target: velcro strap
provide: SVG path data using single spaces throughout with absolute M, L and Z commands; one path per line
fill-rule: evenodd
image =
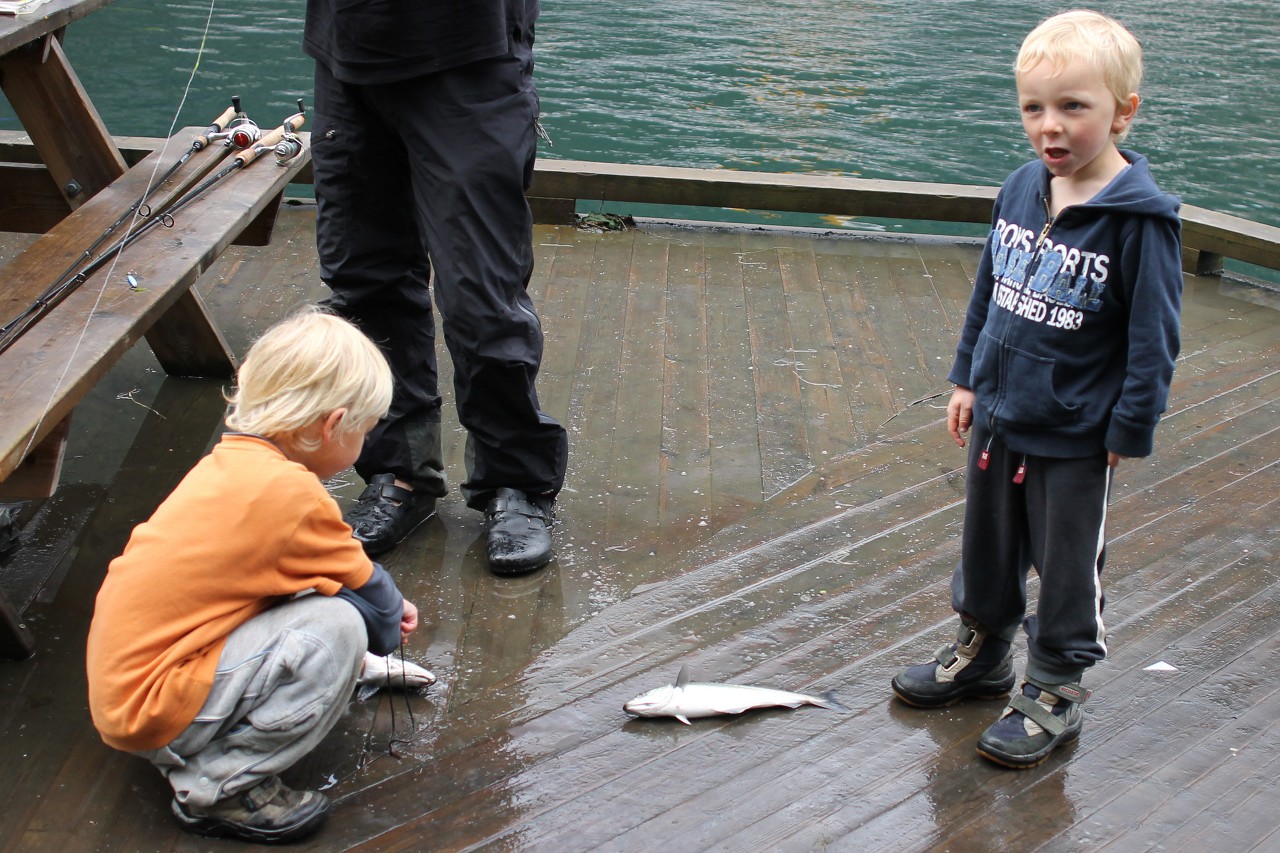
M 950 644 L 939 647 L 935 654 L 935 658 L 944 668 L 950 668 L 959 658 Z
M 1092 691 L 1084 688 L 1080 683 L 1048 684 L 1027 676 L 1026 681 L 1045 691 L 1057 696 L 1062 699 L 1079 704 L 1084 703 L 1092 695 Z
M 1033 700 L 1019 693 L 1010 700 L 1009 707 L 1021 713 L 1038 724 L 1047 732 L 1055 737 L 1065 731 L 1066 725 L 1064 721 Z
M 281 783 L 277 777 L 272 777 L 258 785 L 241 793 L 241 800 L 247 809 L 254 812 L 258 811 L 272 801 L 279 790 Z
M 383 499 L 403 503 L 413 499 L 415 493 L 411 490 L 395 485 L 394 482 L 382 484 L 378 494 Z

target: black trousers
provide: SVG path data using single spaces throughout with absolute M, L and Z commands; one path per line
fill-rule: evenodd
M 445 342 L 452 359 L 458 418 L 467 431 L 467 473 L 461 488 L 469 506 L 482 509 L 497 488 L 508 487 L 552 498 L 562 486 L 567 459 L 567 433 L 560 424 L 540 410 L 535 385 L 543 350 L 543 331 L 526 289 L 532 272 L 532 220 L 525 193 L 532 178 L 539 102 L 532 78 L 532 40 L 512 43 L 510 55 L 394 83 L 370 85 L 344 84 L 317 62 L 312 152 L 317 198 L 317 242 L 321 275 L 333 294 L 325 303 L 355 323 L 380 346 L 391 364 L 396 386 L 391 410 L 372 432 L 355 467 L 363 478 L 389 472 L 433 496 L 445 494 L 431 278 Z
M 1105 453 L 1085 458 L 1067 459 L 1023 455 L 1010 450 L 981 423 L 975 422 L 970 441 L 961 559 L 952 578 L 952 605 L 991 633 L 1012 641 L 1021 622 L 1028 636 L 1028 675 L 1050 684 L 1077 681 L 1085 669 L 1106 657 L 1101 574 L 1105 559 L 1105 524 L 1111 477 Z M 1027 575 L 1034 567 L 1041 580 L 1035 614 L 1027 615 Z M 978 463 L 984 448 L 990 457 L 985 471 Z M 1019 467 L 1025 465 L 1022 483 L 1014 483 Z

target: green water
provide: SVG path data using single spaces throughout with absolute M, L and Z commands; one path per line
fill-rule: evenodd
M 1018 122 L 1010 65 L 1024 33 L 1043 17 L 1071 4 L 1012 2 L 868 2 L 864 0 L 658 0 L 625 6 L 580 0 L 546 0 L 538 31 L 538 76 L 546 127 L 555 143 L 542 149 L 544 157 L 996 185 L 1031 154 Z M 1124 21 L 1143 42 L 1148 58 L 1143 106 L 1128 144 L 1149 156 L 1161 185 L 1190 203 L 1280 226 L 1280 153 L 1270 139 L 1280 119 L 1280 3 L 1257 0 L 1130 0 L 1094 4 Z M 204 125 L 236 94 L 264 127 L 293 112 L 296 98 L 310 99 L 311 63 L 299 50 L 303 1 L 217 0 L 181 2 L 120 0 L 68 28 L 65 48 L 111 132 L 123 135 L 164 135 L 171 126 Z M 844 221 L 850 228 L 911 229 L 911 225 Z M 18 126 L 5 104 L 0 127 Z

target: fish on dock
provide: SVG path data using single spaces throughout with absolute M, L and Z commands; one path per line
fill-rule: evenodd
M 627 713 L 640 717 L 673 717 L 690 726 L 690 719 L 720 715 L 739 714 L 752 709 L 775 707 L 798 708 L 806 704 L 838 711 L 848 711 L 830 692 L 821 697 L 806 694 L 753 686 L 689 682 L 687 663 L 681 667 L 675 683 L 651 690 L 625 703 L 623 707 Z

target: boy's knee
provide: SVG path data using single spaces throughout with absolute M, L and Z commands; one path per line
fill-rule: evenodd
M 300 624 L 294 626 L 294 630 L 305 630 L 329 647 L 335 660 L 351 662 L 353 669 L 361 662 L 368 644 L 366 629 L 361 615 L 351 604 L 336 597 L 313 594 L 296 599 L 294 603 L 307 613 Z

